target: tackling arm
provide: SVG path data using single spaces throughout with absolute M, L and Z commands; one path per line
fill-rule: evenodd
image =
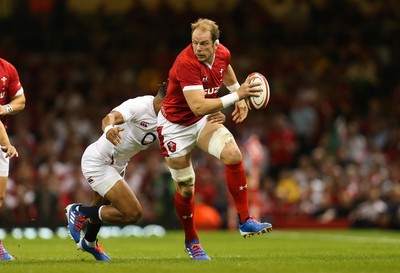
M 111 111 L 110 113 L 105 116 L 102 120 L 102 130 L 103 130 L 106 137 L 113 145 L 117 145 L 120 143 L 122 139 L 119 133 L 119 132 L 124 130 L 124 128 L 118 127 L 114 127 L 114 125 L 122 124 L 124 122 L 123 117 L 121 113 L 117 111 Z
M 104 132 L 107 126 L 112 126 L 116 125 L 121 124 L 124 122 L 122 114 L 116 111 L 112 111 L 106 115 L 102 120 L 102 129 Z

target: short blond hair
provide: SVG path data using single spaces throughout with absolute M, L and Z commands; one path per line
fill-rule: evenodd
M 212 41 L 215 42 L 218 38 L 219 40 L 220 33 L 219 26 L 213 21 L 209 19 L 201 18 L 200 17 L 197 21 L 191 24 L 192 34 L 194 30 L 198 28 L 202 30 L 206 30 L 210 31 Z

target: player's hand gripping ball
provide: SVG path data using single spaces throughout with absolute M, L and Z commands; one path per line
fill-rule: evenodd
M 257 110 L 264 109 L 267 105 L 269 101 L 270 95 L 270 90 L 269 85 L 267 80 L 262 74 L 257 72 L 253 72 L 247 77 L 255 76 L 252 80 L 252 82 L 259 82 L 261 83 L 262 91 L 259 97 L 249 97 L 245 99 L 247 106 L 250 110 Z

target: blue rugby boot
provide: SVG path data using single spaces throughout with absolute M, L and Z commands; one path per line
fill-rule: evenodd
M 245 222 L 241 223 L 239 223 L 239 229 L 240 233 L 244 238 L 256 235 L 260 235 L 264 233 L 271 232 L 272 230 L 272 226 L 271 224 L 266 222 L 264 223 L 259 222 L 252 216 L 250 216 Z
M 14 260 L 13 256 L 10 255 L 5 249 L 3 245 L 1 239 L 0 242 L 0 261 L 3 260 Z
M 111 259 L 103 250 L 99 243 L 98 244 L 98 240 L 95 241 L 95 246 L 93 247 L 91 247 L 87 244 L 85 239 L 83 238 L 82 238 L 77 245 L 77 249 L 82 251 L 87 252 L 93 255 L 96 260 L 106 261 L 110 261 Z
M 86 219 L 86 218 L 83 213 L 80 212 L 76 209 L 81 205 L 79 204 L 75 203 L 67 206 L 65 210 L 68 223 L 68 225 L 69 233 L 73 240 L 77 243 L 80 241 L 81 237 L 81 230 L 83 229 Z
M 192 260 L 211 260 L 211 259 L 205 252 L 202 248 L 201 245 L 197 239 L 194 239 L 193 241 L 185 245 L 185 250 L 189 255 Z

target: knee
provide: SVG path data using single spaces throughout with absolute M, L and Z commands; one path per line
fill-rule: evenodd
M 192 165 L 189 166 L 183 169 L 178 169 L 180 170 L 170 168 L 170 171 L 175 184 L 176 191 L 180 194 L 185 197 L 190 197 L 194 192 L 195 177 L 195 173 Z
M 184 197 L 189 197 L 193 195 L 194 193 L 194 183 L 193 185 L 189 185 L 182 183 L 176 183 L 176 191 L 181 195 Z
M 240 149 L 236 146 L 238 145 L 227 144 L 222 151 L 221 155 L 221 159 L 224 164 L 233 164 L 242 161 L 242 155 Z
M 124 214 L 123 221 L 123 223 L 127 224 L 131 224 L 135 223 L 141 218 L 143 213 L 142 208 L 139 208 L 129 211 L 129 213 Z

